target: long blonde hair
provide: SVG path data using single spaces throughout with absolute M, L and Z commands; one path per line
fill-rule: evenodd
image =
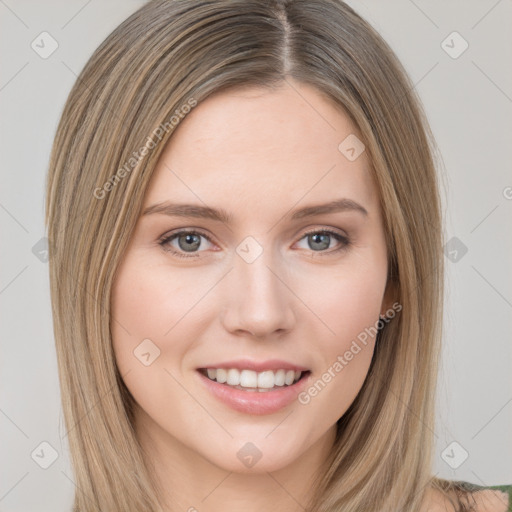
M 371 367 L 360 393 L 338 423 L 336 442 L 308 512 L 417 511 L 423 503 L 426 489 L 441 482 L 431 476 L 431 457 L 434 422 L 434 403 L 442 319 L 442 219 L 434 159 L 435 144 L 413 85 L 396 57 L 376 31 L 347 5 L 338 0 L 215 0 L 153 0 L 144 5 L 110 34 L 91 57 L 71 90 L 57 131 L 49 165 L 46 202 L 52 306 L 63 410 L 76 484 L 75 511 L 115 510 L 145 512 L 162 510 L 155 484 L 133 427 L 133 399 L 117 369 L 112 347 L 110 296 L 114 275 L 140 213 L 143 198 L 160 154 L 191 102 L 199 103 L 214 92 L 247 85 L 271 88 L 290 78 L 311 85 L 346 111 L 362 134 L 381 201 L 388 246 L 389 281 L 403 309 L 380 331 Z

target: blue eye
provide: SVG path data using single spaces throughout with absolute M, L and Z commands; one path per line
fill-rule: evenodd
M 307 239 L 309 249 L 316 253 L 324 254 L 331 254 L 347 248 L 350 244 L 349 238 L 336 232 L 328 230 L 316 230 L 306 233 L 305 236 L 300 240 Z M 340 246 L 334 250 L 328 251 L 324 250 L 330 248 L 332 239 L 337 240 Z
M 204 234 L 197 231 L 180 231 L 165 238 L 159 242 L 164 249 L 180 257 L 199 257 L 195 252 L 201 245 L 201 237 L 211 243 L 211 240 Z M 177 239 L 179 251 L 174 249 L 170 243 Z
M 183 258 L 200 257 L 199 250 L 202 246 L 202 239 L 207 240 L 211 244 L 211 239 L 205 234 L 199 231 L 193 230 L 182 230 L 167 236 L 165 236 L 159 240 L 159 245 L 172 254 Z M 337 232 L 329 230 L 314 230 L 305 234 L 300 240 L 307 239 L 309 245 L 306 249 L 312 251 L 314 255 L 318 254 L 324 256 L 331 255 L 348 248 L 350 244 L 349 238 Z M 338 243 L 339 247 L 328 251 L 325 249 L 331 249 L 331 243 L 334 238 Z M 178 246 L 172 244 L 176 241 Z

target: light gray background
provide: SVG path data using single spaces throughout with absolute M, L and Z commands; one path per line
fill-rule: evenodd
M 350 4 L 377 28 L 403 61 L 423 101 L 444 162 L 440 169 L 446 213 L 446 241 L 456 237 L 469 250 L 463 255 L 459 248 L 447 258 L 447 293 L 444 348 L 436 431 L 435 472 L 442 477 L 485 485 L 512 484 L 512 387 L 511 383 L 512 285 L 512 167 L 512 2 L 508 0 L 455 1 L 427 0 L 360 1 L 350 0 Z M 74 486 L 62 417 L 51 319 L 47 267 L 31 250 L 44 235 L 44 187 L 51 144 L 64 101 L 76 77 L 95 47 L 124 19 L 145 2 L 138 0 L 50 0 L 0 0 L 1 69 L 0 74 L 1 163 L 0 216 L 1 237 L 0 306 L 2 310 L 0 376 L 0 421 L 1 445 L 0 512 L 70 511 Z M 44 60 L 30 46 L 43 31 L 48 31 L 60 46 L 51 56 Z M 452 46 L 451 53 L 460 50 L 463 41 L 446 37 L 456 30 L 470 46 L 457 58 L 452 58 L 442 47 Z M 52 452 L 41 442 L 48 442 L 59 456 L 47 470 L 39 466 Z

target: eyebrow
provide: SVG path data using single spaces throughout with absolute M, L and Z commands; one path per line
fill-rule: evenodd
M 229 224 L 232 219 L 230 214 L 222 209 L 217 209 L 206 206 L 175 203 L 165 201 L 148 206 L 143 212 L 143 216 L 157 213 L 171 216 L 201 218 L 209 219 Z M 323 214 L 337 213 L 342 212 L 356 212 L 368 217 L 368 211 L 360 204 L 348 198 L 343 198 L 323 204 L 309 206 L 296 210 L 291 217 L 291 220 L 296 220 Z

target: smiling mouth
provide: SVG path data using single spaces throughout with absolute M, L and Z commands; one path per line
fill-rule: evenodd
M 229 369 L 219 368 L 200 368 L 198 371 L 203 375 L 213 381 L 227 386 L 231 388 L 251 392 L 266 392 L 278 390 L 292 386 L 304 378 L 312 372 L 308 371 L 298 371 L 281 369 L 273 371 L 269 370 L 258 372 L 251 370 L 240 370 L 233 368 Z

